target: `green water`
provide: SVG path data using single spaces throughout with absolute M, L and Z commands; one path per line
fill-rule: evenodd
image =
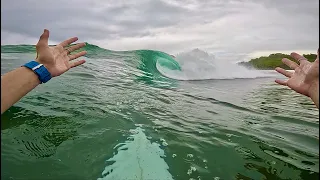
M 171 70 L 181 71 L 179 64 L 167 54 L 160 52 L 147 50 L 120 52 L 105 50 L 93 45 L 88 45 L 87 63 L 38 87 L 1 116 L 1 179 L 59 180 L 70 179 L 84 180 L 91 179 L 169 179 L 185 180 L 192 179 L 213 179 L 217 180 L 248 179 L 319 179 L 319 112 L 309 99 L 273 83 L 274 78 L 266 78 L 219 80 L 180 81 L 167 78 L 158 71 L 154 64 L 158 63 Z M 34 58 L 34 46 L 1 46 L 1 74 L 9 71 Z

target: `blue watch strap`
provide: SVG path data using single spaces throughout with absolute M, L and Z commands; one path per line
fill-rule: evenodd
M 31 61 L 29 62 L 24 65 L 23 66 L 28 68 L 35 72 L 38 76 L 40 81 L 42 82 L 40 83 L 45 83 L 51 79 L 51 75 L 49 71 L 46 69 L 44 65 L 39 63 L 35 61 Z

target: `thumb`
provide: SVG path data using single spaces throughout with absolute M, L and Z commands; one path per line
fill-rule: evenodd
M 48 46 L 49 32 L 47 29 L 44 29 L 44 31 L 42 35 L 41 35 L 39 40 L 37 44 L 37 48 L 40 48 Z

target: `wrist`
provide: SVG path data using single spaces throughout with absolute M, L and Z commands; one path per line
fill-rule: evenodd
M 46 67 L 42 64 L 36 61 L 31 61 L 29 62 L 24 65 L 23 66 L 29 69 L 35 73 L 38 77 L 41 83 L 45 83 L 51 79 L 51 74 Z
M 313 97 L 314 95 L 319 93 L 319 79 L 316 79 L 310 86 L 308 91 L 308 95 L 309 97 Z
M 22 70 L 17 71 L 20 73 L 23 71 L 24 77 L 28 77 L 29 78 L 25 78 L 29 80 L 28 84 L 29 83 L 38 85 L 42 83 L 41 82 L 37 74 L 31 71 L 30 68 L 28 68 L 24 66 L 23 66 L 19 68 L 24 69 Z
M 43 65 L 47 70 L 50 74 L 52 79 L 53 76 L 54 78 L 52 71 L 52 67 L 51 69 L 52 65 L 49 64 L 40 60 L 38 58 L 34 60 L 40 64 L 44 64 Z
M 308 94 L 308 95 L 315 104 L 318 109 L 319 107 L 319 79 L 318 79 L 312 83 L 309 89 Z

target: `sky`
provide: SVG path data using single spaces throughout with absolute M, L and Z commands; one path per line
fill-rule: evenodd
M 319 0 L 112 0 L 40 0 L 1 0 L 1 45 L 10 44 L 36 44 L 44 28 L 50 29 L 50 44 L 55 44 L 68 38 L 75 36 L 79 37 L 79 41 L 84 41 L 107 49 L 116 50 L 151 49 L 159 50 L 173 54 L 199 48 L 208 52 L 219 55 L 242 54 L 256 56 L 273 52 L 287 52 L 296 51 L 306 53 L 316 53 L 319 46 Z

